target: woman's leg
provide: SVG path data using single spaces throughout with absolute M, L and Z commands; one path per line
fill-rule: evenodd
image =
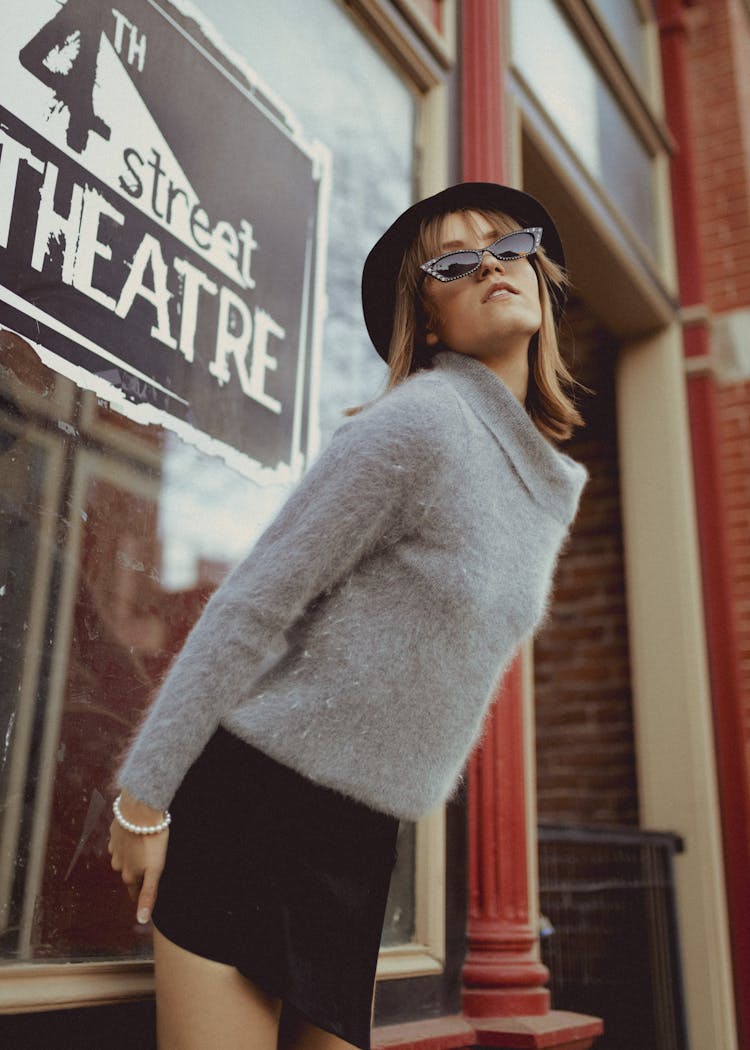
M 279 1050 L 356 1050 L 354 1045 L 337 1036 L 318 1027 L 299 1014 L 289 1025 L 279 1046 Z
M 234 967 L 200 957 L 171 942 L 154 929 L 154 946 L 158 1050 L 206 1050 L 209 1046 L 230 1050 L 276 1050 L 281 1001 L 266 994 L 239 973 Z

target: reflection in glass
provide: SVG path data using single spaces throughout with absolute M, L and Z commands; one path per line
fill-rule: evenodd
M 25 874 L 16 862 L 22 854 L 21 828 L 24 822 L 25 783 L 35 764 L 30 749 L 36 684 L 43 652 L 42 641 L 49 594 L 55 497 L 60 463 L 55 444 L 44 432 L 30 429 L 14 402 L 6 399 L 0 415 L 0 524 L 3 540 L 0 550 L 0 732 L 0 934 L 0 956 L 16 952 L 20 914 L 13 886 Z
M 633 129 L 621 107 L 553 0 L 525 0 L 511 6 L 512 48 L 513 62 L 531 91 L 540 102 L 581 163 L 609 197 L 655 257 L 658 249 L 654 202 L 655 190 L 653 160 Z
M 41 414 L 19 404 L 18 390 L 53 388 L 54 379 L 25 344 L 14 339 L 0 358 L 0 394 L 8 412 L 0 417 L 0 463 L 4 483 L 0 500 L 3 689 L 0 695 L 2 834 L 0 861 L 0 953 L 7 959 L 77 959 L 148 955 L 151 936 L 134 922 L 132 905 L 108 866 L 107 844 L 114 767 L 174 656 L 216 586 L 246 551 L 285 495 L 280 484 L 263 488 L 155 427 L 148 431 L 99 404 L 91 414 L 91 396 L 85 393 L 71 406 L 71 418 L 88 419 L 98 438 L 108 435 L 117 449 L 87 439 L 70 422 L 47 429 Z M 128 432 L 141 457 L 124 457 L 122 436 Z M 16 374 L 22 356 L 27 364 L 21 385 Z M 25 686 L 39 667 L 39 682 Z M 29 366 L 40 383 L 31 384 Z
M 78 451 L 70 498 L 71 522 L 62 553 L 65 561 L 57 618 L 57 673 L 52 675 L 46 703 L 48 726 L 57 728 L 54 743 L 47 732 L 39 743 L 45 760 L 38 774 L 37 827 L 48 805 L 48 831 L 45 843 L 31 854 L 29 887 L 38 901 L 27 924 L 31 950 L 36 958 L 78 958 L 136 953 L 148 944 L 135 928 L 128 898 L 121 899 L 110 879 L 102 879 L 106 850 L 112 765 L 158 683 L 175 649 L 211 589 L 205 587 L 183 592 L 167 592 L 160 585 L 160 556 L 157 530 L 159 490 L 158 478 L 131 469 L 108 456 Z
M 254 18 L 245 17 L 246 0 L 213 0 L 205 9 L 220 32 L 241 52 L 256 73 L 286 102 L 300 120 L 307 137 L 318 139 L 331 149 L 333 164 L 327 268 L 328 315 L 325 327 L 321 379 L 320 417 L 324 443 L 341 420 L 342 409 L 372 399 L 385 381 L 385 367 L 373 350 L 363 325 L 360 301 L 360 279 L 365 256 L 382 232 L 412 202 L 414 135 L 416 100 L 403 80 L 333 0 L 310 0 L 301 6 L 297 0 L 281 0 L 257 5 Z
M 166 590 L 175 590 L 195 586 L 200 580 L 218 585 L 228 570 L 243 558 L 283 500 L 287 490 L 285 485 L 271 483 L 261 486 L 227 469 L 218 468 L 216 460 L 202 454 L 170 433 L 164 433 L 158 527 L 161 556 L 161 583 Z
M 410 943 L 414 939 L 416 914 L 415 881 L 415 868 L 414 861 L 416 845 L 416 826 L 411 823 L 401 822 L 397 843 L 398 861 L 392 875 L 389 897 L 387 905 L 381 942 L 383 947 L 391 947 Z

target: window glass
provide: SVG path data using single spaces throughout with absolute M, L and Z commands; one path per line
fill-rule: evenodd
M 643 25 L 636 0 L 593 0 L 616 44 L 637 75 L 642 78 L 647 76 L 647 69 L 643 33 Z
M 415 893 L 415 872 L 414 861 L 416 845 L 416 827 L 413 823 L 400 822 L 397 845 L 398 859 L 392 874 L 389 897 L 386 910 L 381 946 L 390 947 L 407 944 L 413 940 L 415 932 L 416 906 Z
M 553 0 L 523 0 L 512 5 L 512 60 L 531 92 L 539 101 L 582 165 L 601 187 L 654 256 L 658 255 L 654 213 L 655 182 L 653 160 L 633 129 L 621 107 Z
M 342 407 L 368 400 L 384 380 L 385 368 L 368 340 L 361 320 L 360 278 L 365 256 L 387 224 L 412 201 L 415 98 L 409 89 L 334 0 L 315 0 L 304 5 L 304 18 L 297 0 L 247 3 L 243 0 L 207 0 L 204 7 L 217 27 L 300 119 L 306 135 L 323 141 L 332 152 L 332 172 L 328 262 L 328 310 L 321 377 L 320 408 L 324 439 L 340 421 Z
M 64 378 L 30 335 L 20 339 L 16 314 L 0 292 L 0 467 L 4 487 L 0 498 L 2 658 L 7 673 L 0 708 L 0 955 L 5 961 L 69 960 L 148 955 L 151 937 L 133 921 L 132 904 L 110 868 L 106 848 L 112 772 L 168 666 L 211 593 L 250 546 L 289 490 L 289 473 L 267 471 L 248 476 L 173 428 L 140 422 L 126 410 L 114 408 L 92 382 L 73 383 L 77 371 Z M 366 251 L 412 197 L 416 99 L 402 78 L 335 0 L 276 1 L 204 0 L 205 59 L 217 65 L 246 64 L 265 82 L 270 99 L 299 122 L 305 140 L 320 140 L 331 156 L 324 294 L 319 378 L 310 382 L 309 414 L 324 446 L 345 410 L 378 394 L 386 369 L 368 342 L 361 315 L 359 280 Z M 97 79 L 106 79 L 121 53 L 133 68 L 118 83 L 130 92 L 141 60 L 156 61 L 157 37 L 143 47 L 139 16 L 156 18 L 154 4 L 125 0 L 116 22 L 103 26 Z M 413 833 L 407 830 L 388 921 L 388 943 L 407 940 L 413 929 Z M 66 142 L 64 125 L 59 149 L 84 167 L 91 150 L 106 150 L 100 88 L 94 85 L 94 116 Z M 47 0 L 13 4 L 14 51 L 61 9 Z M 95 244 L 89 293 L 100 293 L 114 247 L 103 239 L 115 204 L 107 204 Z M 17 184 L 24 205 L 38 207 L 42 168 L 20 163 Z M 63 38 L 40 63 L 53 73 L 74 65 L 82 50 Z M 72 210 L 48 249 L 58 261 L 75 216 Z M 275 251 L 293 269 L 287 245 L 265 241 L 258 251 Z M 289 191 L 284 169 L 275 171 L 277 202 Z M 226 127 L 229 144 L 241 141 L 243 126 Z M 53 93 L 34 81 L 44 107 L 53 103 Z M 53 206 L 64 213 L 62 174 Z M 68 118 L 63 100 L 49 124 Z M 165 145 L 151 167 L 170 162 Z M 299 300 L 298 278 L 283 292 Z M 10 245 L 18 226 L 16 210 L 10 217 Z M 211 295 L 204 284 L 199 305 Z M 70 300 L 77 289 L 64 286 Z

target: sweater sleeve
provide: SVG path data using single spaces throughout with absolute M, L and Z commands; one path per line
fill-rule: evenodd
M 192 762 L 198 757 L 222 718 L 244 696 L 287 631 L 315 599 L 336 585 L 380 542 L 396 540 L 423 511 L 435 466 L 423 418 L 419 427 L 413 419 L 392 421 L 390 411 L 379 412 L 376 406 L 342 425 L 244 560 L 213 595 L 173 665 L 119 773 L 118 782 L 135 797 L 155 808 L 166 808 Z

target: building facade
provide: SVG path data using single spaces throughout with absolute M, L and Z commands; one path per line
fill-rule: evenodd
M 106 845 L 114 766 L 169 662 L 215 586 L 244 553 L 349 407 L 377 395 L 385 376 L 361 324 L 358 277 L 369 246 L 410 201 L 458 180 L 507 181 L 542 198 L 558 221 L 573 282 L 563 349 L 580 381 L 585 426 L 569 448 L 591 471 L 579 518 L 561 558 L 548 619 L 509 672 L 457 797 L 422 823 L 402 828 L 378 971 L 375 1016 L 377 1046 L 749 1049 L 750 909 L 744 882 L 750 859 L 750 284 L 750 9 L 744 0 L 284 0 L 272 4 L 231 0 L 124 0 L 115 8 L 85 0 L 13 2 L 0 50 L 0 384 L 2 488 L 0 854 L 0 1036 L 12 1047 L 152 1045 L 150 944 L 109 866 Z

